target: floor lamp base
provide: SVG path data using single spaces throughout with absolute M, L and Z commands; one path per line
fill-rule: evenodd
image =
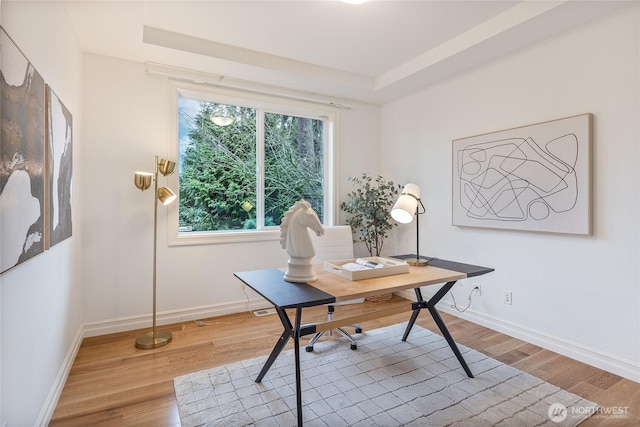
M 145 349 L 152 349 L 164 346 L 171 342 L 172 338 L 171 332 L 165 331 L 158 331 L 155 335 L 155 340 L 153 332 L 150 332 L 140 336 L 136 339 L 135 346 L 136 348 Z

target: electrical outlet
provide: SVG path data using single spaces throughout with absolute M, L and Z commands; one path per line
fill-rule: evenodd
M 504 297 L 503 299 L 505 304 L 510 305 L 512 305 L 512 292 L 510 291 L 504 291 Z
M 482 294 L 481 290 L 481 286 L 480 285 L 476 285 L 474 288 L 475 295 L 477 296 L 481 296 Z

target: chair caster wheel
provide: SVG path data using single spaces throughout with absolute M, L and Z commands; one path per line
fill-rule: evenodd
M 351 344 L 350 346 L 351 350 L 357 350 L 357 344 Z
M 362 333 L 362 328 L 356 328 L 355 331 L 355 333 Z
M 313 352 L 313 346 L 308 346 L 304 349 L 306 349 L 306 352 Z

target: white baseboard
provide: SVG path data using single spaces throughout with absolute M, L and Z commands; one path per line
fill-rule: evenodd
M 250 301 L 244 300 L 228 303 L 202 306 L 161 312 L 156 313 L 156 319 L 157 325 L 163 325 L 195 320 L 260 309 L 270 307 L 270 304 L 263 299 L 258 299 Z M 152 313 L 144 315 L 125 317 L 96 322 L 84 323 L 84 337 L 90 337 L 138 329 L 150 328 L 152 324 Z
M 78 331 L 71 344 L 50 390 L 44 403 L 39 415 L 33 426 L 44 427 L 48 426 L 52 417 L 73 364 L 83 339 L 83 327 L 81 326 Z
M 516 324 L 470 309 L 462 313 L 452 308 L 452 301 L 441 300 L 437 306 L 438 310 L 469 321 L 527 342 L 598 368 L 621 376 L 636 382 L 640 382 L 640 363 L 627 359 L 595 349 L 585 345 Z M 412 289 L 395 293 L 410 300 L 415 301 L 415 295 Z M 429 297 L 425 294 L 425 299 Z

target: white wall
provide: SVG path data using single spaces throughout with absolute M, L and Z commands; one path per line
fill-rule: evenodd
M 0 326 L 0 381 L 2 378 L 2 350 L 1 352 L 2 346 L 2 329 Z M 0 387 L 0 422 L 2 422 L 2 391 L 2 387 Z M 2 292 L 0 291 L 0 319 L 2 319 Z M 0 23 L 2 23 L 2 8 L 3 10 L 2 4 L 2 0 L 0 0 Z M 0 290 L 2 285 L 2 277 L 0 274 Z M 1 257 L 1 252 L 0 255 Z
M 2 350 L 1 352 L 2 346 L 2 329 L 0 326 L 0 381 L 2 378 Z M 2 389 L 0 386 L 0 422 L 2 422 Z M 2 319 L 2 292 L 0 291 L 0 319 Z M 0 0 L 0 23 L 2 23 L 2 0 Z M 0 290 L 2 285 L 2 277 L 0 274 Z M 1 239 L 1 234 L 0 237 Z M 1 252 L 0 255 L 1 257 Z
M 147 75 L 144 64 L 87 54 L 84 59 L 84 141 L 83 167 L 92 172 L 86 176 L 85 185 L 99 191 L 87 192 L 83 200 L 85 304 L 84 313 L 88 334 L 101 334 L 106 332 L 150 326 L 152 269 L 153 200 L 149 193 L 141 193 L 133 184 L 133 172 L 139 170 L 153 171 L 154 156 L 168 157 L 172 144 L 176 143 L 171 124 L 175 112 L 170 109 L 171 86 L 167 78 Z M 247 300 L 240 281 L 232 275 L 237 271 L 285 266 L 288 257 L 277 241 L 174 247 L 167 247 L 166 209 L 160 207 L 158 231 L 158 322 L 164 323 L 225 313 L 247 310 Z M 377 173 L 377 154 L 378 136 L 379 107 L 355 104 L 353 110 L 339 110 L 338 144 L 339 180 L 343 194 L 350 189 L 345 177 L 366 172 Z
M 421 246 L 425 254 L 495 267 L 494 273 L 454 288 L 458 301 L 466 303 L 469 290 L 477 283 L 482 284 L 482 296 L 474 299 L 472 308 L 465 317 L 640 381 L 639 209 L 639 103 L 640 83 L 639 13 L 637 4 L 597 22 L 546 41 L 534 47 L 446 81 L 383 107 L 381 119 L 381 171 L 402 182 L 413 181 L 420 185 L 427 212 L 421 219 Z M 455 227 L 451 225 L 451 144 L 454 139 L 580 114 L 594 113 L 594 163 L 593 167 L 594 235 L 590 237 Z M 403 250 L 412 252 L 415 247 L 413 226 L 399 230 L 404 239 Z M 505 305 L 501 297 L 506 290 L 513 292 L 513 306 Z
M 37 2 L 18 2 L 3 0 L 1 6 L 1 25 L 60 98 L 73 115 L 74 134 L 73 213 L 73 236 L 2 276 L 0 289 L 1 301 L 1 380 L 0 425 L 19 426 L 31 426 L 47 420 L 55 406 L 56 387 L 64 377 L 73 352 L 73 345 L 82 328 L 82 293 L 79 262 L 81 231 L 80 221 L 81 207 L 78 202 L 78 195 L 81 190 L 81 149 L 82 107 L 81 99 L 82 61 L 81 54 L 61 3 Z
M 350 191 L 346 176 L 381 172 L 385 177 L 401 182 L 415 181 L 422 187 L 428 212 L 422 221 L 421 242 L 426 254 L 496 267 L 496 272 L 473 283 L 483 283 L 483 297 L 474 300 L 470 318 L 635 378 L 640 357 L 638 184 L 639 152 L 639 13 L 636 5 L 613 16 L 432 87 L 382 108 L 355 104 L 353 110 L 341 111 L 338 144 L 340 196 Z M 1 277 L 0 425 L 32 425 L 46 419 L 68 363 L 84 321 L 88 332 L 95 334 L 148 326 L 151 307 L 151 202 L 132 185 L 132 172 L 152 169 L 154 154 L 166 155 L 174 142 L 171 134 L 168 80 L 146 75 L 142 64 L 80 53 L 61 3 L 1 1 L 1 24 L 68 107 L 74 117 L 74 236 Z M 582 237 L 451 227 L 451 139 L 583 113 L 594 113 L 594 237 Z M 276 242 L 167 248 L 166 212 L 160 211 L 159 265 L 158 308 L 163 321 L 244 309 L 246 300 L 233 271 L 283 265 L 287 257 Z M 389 242 L 388 253 L 414 250 L 412 226 L 397 230 L 398 241 Z M 500 302 L 503 289 L 513 291 L 514 306 Z M 454 288 L 464 298 L 471 284 Z

